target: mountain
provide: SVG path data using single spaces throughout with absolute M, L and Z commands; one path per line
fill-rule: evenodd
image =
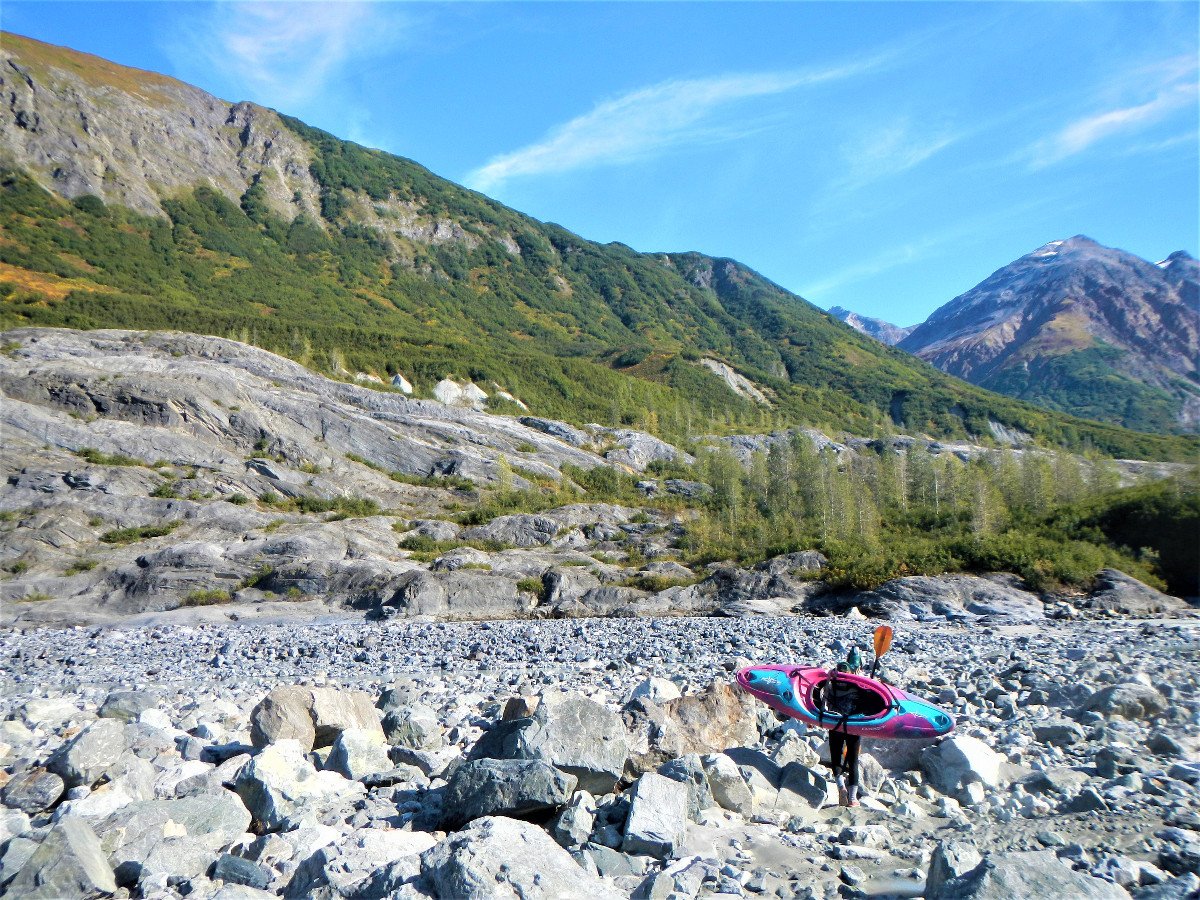
M 437 176 L 413 161 L 344 141 L 289 117 L 249 103 L 227 103 L 179 81 L 6 33 L 0 55 L 0 228 L 0 326 L 171 329 L 238 338 L 338 377 L 382 378 L 401 372 L 423 397 L 448 375 L 521 400 L 535 413 L 571 422 L 637 426 L 676 440 L 729 430 L 764 430 L 800 424 L 865 435 L 903 427 L 943 438 L 1024 432 L 1048 443 L 1093 446 L 1116 456 L 1165 459 L 1194 454 L 1193 443 L 1063 416 L 976 388 L 865 337 L 735 261 L 692 253 L 639 253 L 621 244 L 596 244 L 553 224 L 540 222 Z
M 916 326 L 903 327 L 894 325 L 884 320 L 860 315 L 840 306 L 835 306 L 828 310 L 829 314 L 849 325 L 856 330 L 887 345 L 892 346 L 900 343 Z
M 978 285 L 937 310 L 898 346 L 972 383 L 1052 408 L 1148 431 L 1196 431 L 1200 426 L 1200 378 L 1196 369 L 1200 350 L 1200 276 L 1196 259 L 1180 251 L 1156 265 L 1127 252 L 1103 246 L 1083 235 L 1046 244 L 994 273 Z

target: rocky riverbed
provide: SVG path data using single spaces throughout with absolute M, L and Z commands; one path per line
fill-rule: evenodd
M 939 742 L 864 742 L 864 802 L 856 809 L 839 808 L 822 759 L 823 735 L 781 720 L 731 684 L 731 671 L 746 661 L 834 661 L 871 636 L 867 623 L 837 617 L 616 619 L 444 623 L 351 619 L 343 615 L 292 621 L 157 622 L 135 627 L 12 630 L 4 634 L 0 742 L 0 892 L 23 897 L 555 897 L 1190 897 L 1200 889 L 1200 679 L 1200 633 L 1194 621 L 1063 621 L 1034 626 L 943 623 L 900 628 L 885 667 L 891 680 L 956 712 L 957 730 Z

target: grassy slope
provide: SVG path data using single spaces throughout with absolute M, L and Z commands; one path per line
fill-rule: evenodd
M 642 255 L 620 244 L 600 245 L 527 217 L 445 180 L 410 161 L 354 145 L 285 117 L 284 122 L 314 147 L 313 173 L 322 187 L 323 222 L 277 220 L 268 213 L 253 186 L 236 206 L 207 188 L 163 203 L 170 220 L 147 218 L 85 198 L 70 204 L 46 193 L 20 172 L 7 172 L 0 187 L 0 280 L 5 286 L 0 326 L 28 324 L 170 328 L 240 336 L 320 368 L 333 369 L 342 358 L 351 370 L 402 371 L 424 388 L 447 374 L 500 383 L 544 414 L 565 419 L 641 425 L 676 439 L 713 430 L 807 424 L 868 434 L 901 421 L 909 429 L 946 437 L 985 436 L 989 417 L 1066 447 L 1092 446 L 1112 455 L 1170 459 L 1194 455 L 1195 441 L 1148 435 L 1056 414 L 967 385 L 903 353 L 872 341 L 739 264 L 694 254 Z M 695 362 L 701 354 L 720 357 L 775 393 L 777 404 L 768 410 L 736 396 Z M 399 212 L 458 228 L 458 238 L 437 245 L 407 238 L 388 221 Z

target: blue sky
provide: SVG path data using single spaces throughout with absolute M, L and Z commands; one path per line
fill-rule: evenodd
M 254 99 L 347 138 L 406 156 L 540 219 L 555 221 L 593 240 L 622 242 L 642 251 L 693 250 L 736 258 L 822 307 L 838 304 L 901 324 L 914 323 L 1008 262 L 1048 241 L 1081 233 L 1156 261 L 1179 248 L 1196 255 L 1200 238 L 1200 117 L 1197 92 L 1200 22 L 1196 3 L 419 3 L 33 3 L 4 0 L 3 28 L 181 78 L 229 100 Z

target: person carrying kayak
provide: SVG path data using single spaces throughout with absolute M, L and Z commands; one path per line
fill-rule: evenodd
M 842 720 L 842 727 L 834 726 L 829 732 L 829 743 L 831 766 L 837 784 L 840 805 L 850 807 L 858 806 L 860 736 L 848 733 L 844 727 L 845 720 L 856 713 L 858 690 L 850 681 L 838 678 L 839 674 L 857 672 L 861 665 L 861 656 L 857 648 L 852 648 L 845 662 L 838 663 L 822 696 L 822 702 L 827 713 Z

